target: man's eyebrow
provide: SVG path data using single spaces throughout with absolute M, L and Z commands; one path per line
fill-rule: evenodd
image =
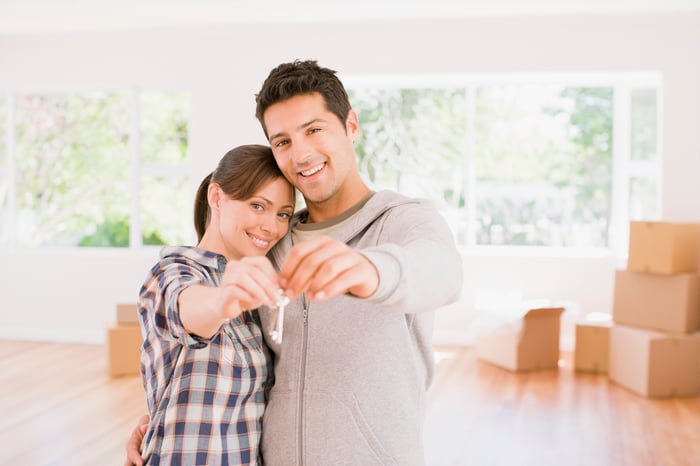
M 307 122 L 305 122 L 296 127 L 295 130 L 300 130 L 317 123 L 325 123 L 326 121 L 325 119 L 321 118 L 315 118 Z M 276 138 L 286 135 L 287 134 L 283 132 L 279 132 L 279 133 L 274 134 L 269 137 L 269 141 L 271 141 Z

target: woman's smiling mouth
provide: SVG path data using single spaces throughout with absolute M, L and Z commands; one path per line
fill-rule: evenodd
M 261 248 L 265 249 L 269 247 L 270 241 L 259 237 L 252 234 L 248 233 L 249 238 L 251 238 L 252 242 L 257 246 Z

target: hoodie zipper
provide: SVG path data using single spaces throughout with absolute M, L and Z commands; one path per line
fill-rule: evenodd
M 304 466 L 304 412 L 305 404 L 304 400 L 305 380 L 308 339 L 308 315 L 309 303 L 307 302 L 306 295 L 302 293 L 303 313 L 303 323 L 302 344 L 300 370 L 298 409 L 297 417 L 298 421 L 298 450 L 299 454 L 298 461 L 299 466 Z

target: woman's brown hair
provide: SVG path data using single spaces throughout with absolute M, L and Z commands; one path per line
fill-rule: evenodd
M 199 243 L 202 238 L 210 221 L 211 215 L 208 200 L 208 188 L 211 183 L 219 184 L 224 193 L 237 200 L 245 200 L 250 198 L 265 184 L 283 175 L 276 163 L 271 149 L 263 145 L 241 145 L 227 152 L 219 162 L 215 170 L 204 178 L 200 184 L 196 194 L 194 206 L 194 224 Z

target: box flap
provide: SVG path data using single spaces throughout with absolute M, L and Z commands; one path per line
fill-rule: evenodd
M 543 307 L 541 308 L 537 308 L 531 309 L 527 311 L 523 318 L 526 319 L 537 317 L 553 317 L 560 316 L 564 311 L 564 307 Z

